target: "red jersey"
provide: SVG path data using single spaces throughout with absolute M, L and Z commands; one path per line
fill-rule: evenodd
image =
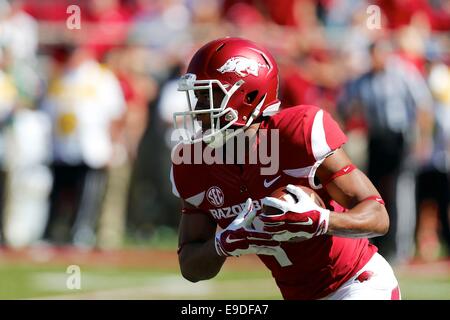
M 171 174 L 174 195 L 183 199 L 214 219 L 221 228 L 226 228 L 241 211 L 247 198 L 252 198 L 256 209 L 261 209 L 261 200 L 280 187 L 289 184 L 302 185 L 315 189 L 330 209 L 336 210 L 330 207 L 331 198 L 326 191 L 314 182 L 315 171 L 326 157 L 345 143 L 347 138 L 329 114 L 315 106 L 302 105 L 285 109 L 261 122 L 260 129 L 260 135 L 268 134 L 274 129 L 278 129 L 279 137 L 278 150 L 272 149 L 278 152 L 278 169 L 273 176 L 261 175 L 261 168 L 268 167 L 259 161 L 255 164 L 247 163 L 241 165 L 231 164 L 173 164 Z M 271 271 L 282 294 L 285 299 L 316 299 L 324 297 L 337 289 L 367 263 L 377 250 L 366 238 L 355 239 L 324 235 L 301 242 L 281 242 L 279 256 L 257 255 Z M 250 148 L 256 148 L 262 139 L 257 138 Z M 183 214 L 190 214 L 185 209 Z

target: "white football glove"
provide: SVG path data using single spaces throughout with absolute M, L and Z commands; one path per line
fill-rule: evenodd
M 284 241 L 288 241 L 294 238 L 303 238 L 304 240 L 324 234 L 328 231 L 329 217 L 330 211 L 319 206 L 311 199 L 309 195 L 300 188 L 293 185 L 287 185 L 286 190 L 294 195 L 298 200 L 294 203 L 271 197 L 265 197 L 262 201 L 263 205 L 279 209 L 283 213 L 277 214 L 264 214 L 264 212 L 257 217 L 263 222 L 263 231 L 273 234 L 273 240 Z
M 262 231 L 257 231 L 251 227 L 252 222 L 256 214 L 257 210 L 255 210 L 251 199 L 249 198 L 246 202 L 243 210 L 227 228 L 221 231 L 216 233 L 215 241 L 215 245 L 217 253 L 222 256 L 239 256 L 245 254 L 251 254 L 274 255 L 278 252 L 277 249 L 281 243 L 273 239 L 272 234 Z

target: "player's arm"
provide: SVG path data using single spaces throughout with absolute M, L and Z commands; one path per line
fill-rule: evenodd
M 329 234 L 344 237 L 364 238 L 377 236 L 385 234 L 389 227 L 389 218 L 379 193 L 367 177 L 360 171 L 352 167 L 350 161 L 343 150 L 339 149 L 326 158 L 318 169 L 316 174 L 321 180 L 329 193 L 334 200 L 350 210 L 344 213 L 338 213 L 319 206 L 299 187 L 292 185 L 286 186 L 286 190 L 295 196 L 296 202 L 286 201 L 272 197 L 267 197 L 262 200 L 263 205 L 279 209 L 282 213 L 276 214 L 262 214 L 258 217 L 264 224 L 263 230 L 274 235 L 273 239 L 280 241 L 288 241 L 294 238 L 305 240 L 325 234 Z
M 295 237 L 307 239 L 325 234 L 330 234 L 345 237 L 373 237 L 385 234 L 389 227 L 389 218 L 379 193 L 367 177 L 360 171 L 352 166 L 350 160 L 340 147 L 346 142 L 346 137 L 338 125 L 327 112 L 313 108 L 309 108 L 303 120 L 296 125 L 301 134 L 292 135 L 291 147 L 307 155 L 311 162 L 321 163 L 315 173 L 332 198 L 338 203 L 349 210 L 344 213 L 338 213 L 319 206 L 300 188 L 293 185 L 286 186 L 286 190 L 295 196 L 296 200 L 294 203 L 271 197 L 266 197 L 261 201 L 264 205 L 281 210 L 281 214 L 273 215 L 263 213 L 259 218 L 264 223 L 263 230 L 274 235 L 274 240 L 287 241 Z
M 204 213 L 199 209 L 182 200 L 183 210 L 191 211 L 186 214 L 182 214 L 179 229 L 179 244 L 178 255 L 181 272 L 184 278 L 192 282 L 213 278 L 220 270 L 226 258 L 218 255 L 215 248 L 216 223 L 210 216 Z
M 252 222 L 257 212 L 253 205 L 253 201 L 249 198 L 246 202 L 242 210 L 236 218 L 223 230 L 216 232 L 216 224 L 210 216 L 184 202 L 184 210 L 190 210 L 189 214 L 183 214 L 180 226 L 179 247 L 179 260 L 183 276 L 187 279 L 193 282 L 209 279 L 215 276 L 220 270 L 227 256 L 238 256 L 246 254 L 276 255 L 279 251 L 279 242 L 273 239 L 272 234 L 255 230 L 252 226 Z
M 330 177 L 336 176 L 336 173 L 351 165 L 351 161 L 342 149 L 338 149 L 333 154 L 326 158 L 318 169 L 316 173 L 320 180 L 326 182 L 325 187 L 327 191 L 334 200 L 349 210 L 343 213 L 330 212 L 328 226 L 328 234 L 346 237 L 373 237 L 383 235 L 389 230 L 389 217 L 378 191 L 364 173 L 357 169 L 352 170 L 345 175 L 345 172 L 337 177 L 330 180 Z

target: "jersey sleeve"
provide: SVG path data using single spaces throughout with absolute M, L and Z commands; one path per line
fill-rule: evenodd
M 190 156 L 185 159 L 184 156 L 186 152 L 191 155 L 192 149 L 190 145 L 184 145 L 180 143 L 180 144 L 175 145 L 171 152 L 171 157 L 172 163 L 170 173 L 170 179 L 172 187 L 172 193 L 177 197 L 182 199 L 186 199 L 189 195 L 190 190 L 192 190 L 195 185 L 191 183 L 192 179 L 189 178 L 196 174 L 192 172 L 195 168 L 195 166 L 188 165 L 191 161 Z
M 315 183 L 315 174 L 317 169 L 326 157 L 333 153 L 333 151 L 342 146 L 347 140 L 346 136 L 329 113 L 313 105 L 301 105 L 288 108 L 273 117 L 267 127 L 279 130 L 280 142 L 280 156 L 281 162 L 284 168 L 283 173 L 296 178 L 307 178 L 311 187 L 317 189 L 322 186 Z
M 337 123 L 328 112 L 325 111 L 316 107 L 315 110 L 311 108 L 310 115 L 311 119 L 305 127 L 306 147 L 308 151 L 308 156 L 313 164 L 308 176 L 308 182 L 313 189 L 318 189 L 322 188 L 322 184 L 317 184 L 315 180 L 316 171 L 326 157 L 330 155 L 347 141 L 347 138 Z
M 269 126 L 280 130 L 280 150 L 283 155 L 295 155 L 294 159 L 296 160 L 297 164 L 305 167 L 312 165 L 319 161 L 321 161 L 333 151 L 337 149 L 347 141 L 347 138 L 337 123 L 329 113 L 313 105 L 301 105 L 283 110 L 283 112 L 275 116 Z
M 183 206 L 182 210 L 182 214 L 201 213 L 209 214 L 209 213 L 199 208 L 205 197 L 205 189 L 204 184 L 205 172 L 204 168 L 200 165 L 185 163 L 178 163 L 173 160 L 170 172 L 170 179 L 172 187 L 172 193 L 177 197 L 183 200 L 192 206 Z M 182 150 L 175 150 L 174 152 L 178 151 L 183 152 Z M 179 145 L 175 148 L 181 148 Z
M 205 197 L 205 191 L 203 191 L 198 188 L 198 184 L 190 183 L 193 181 L 192 177 L 192 173 L 187 170 L 186 166 L 180 165 L 176 165 L 172 164 L 170 175 L 170 178 L 172 186 L 172 193 L 177 197 L 183 200 L 189 204 L 194 207 L 183 206 L 181 210 L 182 214 L 189 214 L 198 213 L 207 214 L 209 213 L 199 208 Z
M 172 194 L 179 198 L 181 197 L 178 191 L 176 184 L 175 185 L 174 172 L 173 174 L 174 170 L 173 165 L 171 167 L 170 174 L 170 178 L 172 189 Z
M 312 156 L 314 157 L 315 161 L 320 161 L 347 142 L 347 138 L 336 121 L 331 116 L 328 112 L 317 108 L 312 117 L 311 129 L 307 125 L 306 140 L 306 146 Z

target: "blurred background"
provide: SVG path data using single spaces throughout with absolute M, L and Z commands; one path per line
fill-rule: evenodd
M 185 95 L 176 91 L 177 81 L 195 51 L 206 42 L 222 36 L 238 36 L 250 39 L 266 47 L 273 53 L 280 67 L 280 94 L 283 109 L 300 104 L 315 104 L 328 111 L 339 121 L 349 138 L 345 148 L 357 166 L 367 174 L 381 192 L 391 216 L 391 228 L 388 236 L 372 239 L 399 273 L 404 297 L 450 299 L 450 210 L 450 1 L 441 0 L 44 0 L 0 0 L 0 284 L 0 298 L 77 297 L 65 287 L 65 266 L 79 264 L 89 280 L 78 297 L 99 298 L 239 298 L 243 295 L 235 285 L 241 285 L 244 278 L 255 288 L 246 298 L 281 298 L 264 268 L 251 258 L 228 262 L 222 275 L 208 284 L 190 285 L 179 276 L 176 254 L 176 236 L 180 211 L 178 199 L 173 196 L 169 179 L 172 112 L 185 109 Z M 153 289 L 163 283 L 168 292 Z M 221 296 L 213 293 L 225 286 Z

